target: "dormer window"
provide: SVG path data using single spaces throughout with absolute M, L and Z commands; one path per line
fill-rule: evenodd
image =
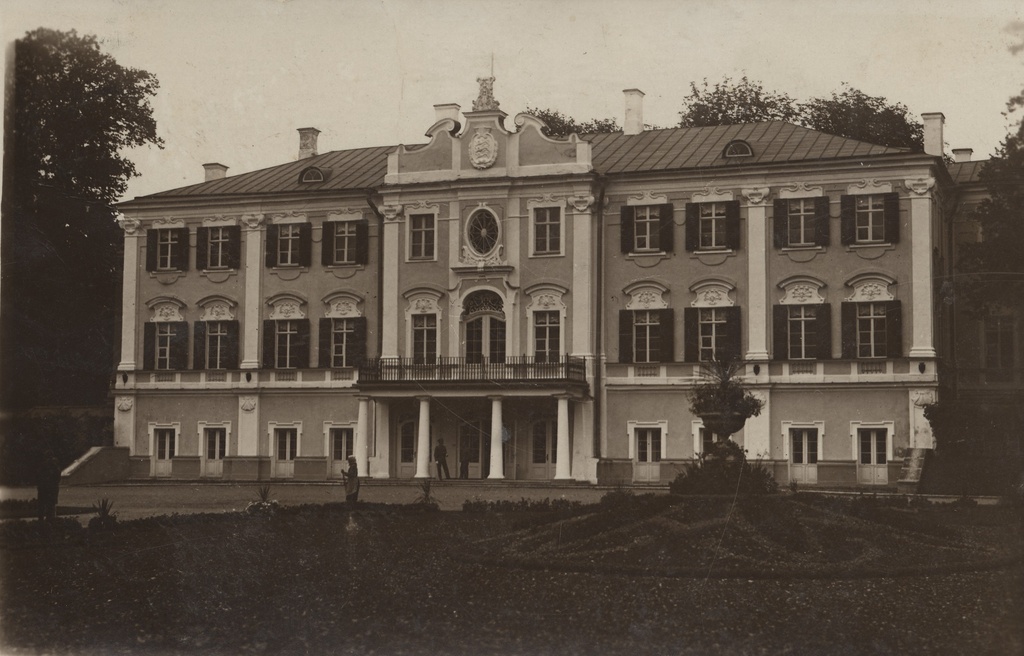
M 302 183 L 315 183 L 324 182 L 326 178 L 324 171 L 314 166 L 305 169 L 301 172 L 299 182 Z
M 727 144 L 723 152 L 723 156 L 726 158 L 751 157 L 754 155 L 751 147 L 745 140 L 733 140 Z

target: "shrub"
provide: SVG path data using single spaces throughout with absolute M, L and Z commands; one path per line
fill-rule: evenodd
M 698 454 L 698 459 L 693 463 L 688 465 L 668 486 L 672 494 L 689 495 L 714 494 L 732 494 L 737 493 L 745 495 L 777 493 L 778 485 L 769 469 L 759 461 L 752 463 L 747 460 L 745 452 L 738 444 L 731 440 L 717 442 L 705 453 Z
M 270 491 L 271 489 L 269 485 L 262 485 L 257 490 L 257 499 L 247 505 L 246 512 L 249 514 L 268 516 L 275 514 L 279 507 L 278 501 L 271 499 Z
M 688 394 L 690 411 L 697 416 L 734 413 L 745 419 L 759 415 L 765 403 L 750 393 L 738 378 L 743 366 L 743 362 L 727 360 L 713 360 L 702 364 L 700 371 L 703 381 L 695 386 Z
M 101 498 L 97 504 L 93 504 L 92 508 L 96 513 L 96 517 L 91 518 L 88 524 L 89 530 L 109 530 L 116 526 L 117 522 L 116 513 L 112 512 L 113 502 L 106 498 Z
M 563 499 L 554 499 L 546 498 L 542 500 L 532 500 L 524 498 L 517 500 L 486 500 L 475 498 L 463 502 L 463 512 L 560 512 L 577 510 L 583 507 L 582 502 Z
M 51 547 L 78 544 L 82 543 L 84 529 L 76 519 L 66 518 L 58 518 L 47 522 L 13 520 L 0 523 L 0 547 L 7 548 L 30 548 Z

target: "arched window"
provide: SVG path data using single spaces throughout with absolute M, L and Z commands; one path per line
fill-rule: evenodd
M 308 167 L 301 172 L 299 182 L 302 183 L 313 183 L 324 182 L 326 178 L 324 172 L 316 166 L 312 167 Z
M 723 156 L 727 158 L 740 157 L 753 157 L 753 152 L 751 146 L 745 140 L 733 140 L 727 144 L 723 152 Z
M 494 362 L 505 362 L 505 349 L 506 333 L 503 300 L 497 293 L 489 290 L 480 290 L 468 295 L 463 304 L 464 348 L 467 361 L 471 363 Z

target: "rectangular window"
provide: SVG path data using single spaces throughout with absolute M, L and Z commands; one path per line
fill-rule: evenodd
M 172 345 L 175 340 L 175 332 L 173 324 L 165 322 L 156 324 L 156 352 L 155 369 L 160 370 L 168 370 L 173 369 Z
M 176 429 L 172 428 L 160 428 L 155 430 L 154 436 L 157 444 L 157 460 L 169 460 L 175 455 L 176 447 Z
M 534 208 L 534 254 L 540 255 L 545 254 L 559 254 L 561 250 L 561 225 L 560 208 L 552 207 L 548 208 Z
M 276 368 L 283 369 L 298 367 L 298 351 L 297 347 L 298 339 L 298 325 L 297 321 L 280 320 L 276 322 L 276 340 L 275 344 L 276 364 Z
M 812 428 L 806 429 L 790 429 L 791 447 L 791 460 L 793 464 L 817 464 L 818 460 L 818 436 L 817 429 Z
M 859 429 L 860 455 L 860 464 L 865 465 L 883 465 L 887 463 L 887 429 Z
M 989 316 L 984 319 L 984 343 L 983 363 L 986 379 L 995 382 L 1003 382 L 1012 380 L 1016 361 L 1015 328 L 1013 317 L 1005 316 Z
M 885 209 L 884 197 L 880 195 L 857 195 L 855 202 L 855 215 L 856 243 L 879 243 L 885 241 Z
M 558 362 L 560 355 L 560 313 L 556 311 L 542 311 L 534 313 L 535 347 L 535 358 L 537 362 Z
M 157 270 L 172 270 L 176 269 L 176 259 L 178 249 L 182 247 L 179 240 L 180 235 L 177 230 L 164 229 L 158 231 L 157 244 Z
M 553 422 L 542 421 L 534 423 L 533 427 L 532 444 L 532 464 L 539 464 L 549 463 L 554 464 L 557 462 L 557 440 L 554 439 L 555 433 Z
M 351 352 L 353 345 L 355 328 L 353 319 L 332 319 L 331 334 L 331 359 L 330 366 L 336 368 L 353 366 L 351 359 Z
M 296 458 L 297 452 L 297 428 L 276 428 L 274 432 L 277 446 L 277 459 L 281 461 L 292 461 Z
M 410 259 L 433 259 L 435 255 L 435 218 L 433 214 L 415 214 L 410 216 Z
M 413 422 L 409 421 L 402 424 L 400 430 L 400 462 L 405 463 L 411 463 L 415 461 L 416 426 Z
M 702 426 L 699 430 L 701 445 L 701 449 L 703 453 L 708 453 L 713 447 L 714 443 L 718 441 L 718 436 L 713 432 Z
M 206 247 L 206 268 L 210 270 L 229 268 L 230 231 L 225 227 L 213 227 L 208 229 Z
M 661 223 L 660 214 L 660 206 L 640 206 L 634 208 L 634 252 L 659 251 L 659 232 Z
M 331 428 L 330 432 L 332 448 L 332 458 L 337 461 L 347 460 L 349 456 L 353 455 L 353 428 Z
M 633 316 L 634 320 L 634 330 L 633 361 L 637 363 L 649 363 L 661 361 L 660 353 L 661 319 L 660 313 L 656 311 L 635 311 Z
M 700 308 L 699 313 L 699 361 L 705 362 L 713 360 L 720 356 L 723 352 L 725 347 L 726 323 L 727 323 L 726 314 L 721 308 Z
M 789 199 L 786 219 L 787 223 L 787 245 L 793 247 L 810 246 L 815 245 L 815 233 L 816 199 L 812 198 L 805 199 Z
M 277 255 L 276 266 L 298 266 L 300 263 L 299 251 L 300 253 L 300 226 L 297 224 L 284 224 L 278 226 L 278 234 Z
M 356 234 L 357 230 L 356 223 L 351 221 L 332 223 L 333 229 L 333 247 L 331 263 L 339 265 L 344 264 L 356 264 Z
M 788 306 L 788 358 L 794 360 L 811 359 L 815 358 L 817 348 L 815 336 L 816 308 L 810 305 Z
M 661 428 L 636 428 L 637 450 L 637 462 L 661 462 Z
M 229 356 L 229 347 L 228 324 L 224 322 L 208 322 L 206 326 L 206 343 L 205 347 L 206 359 L 204 369 L 226 369 Z
M 886 331 L 886 305 L 879 303 L 859 303 L 857 307 L 857 358 L 883 358 L 887 356 L 886 349 L 887 340 Z
M 437 355 L 437 320 L 436 315 L 430 314 L 428 315 L 414 315 L 412 331 L 414 364 L 435 364 Z
M 726 235 L 726 203 L 701 203 L 699 210 L 699 249 L 722 249 L 727 248 Z
M 226 428 L 222 427 L 205 428 L 206 456 L 208 460 L 223 460 L 226 454 Z

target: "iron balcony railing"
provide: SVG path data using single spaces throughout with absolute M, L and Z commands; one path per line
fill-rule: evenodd
M 416 358 L 385 358 L 369 359 L 359 367 L 359 384 L 421 382 L 481 382 L 518 383 L 539 381 L 562 382 L 586 382 L 586 364 L 583 358 L 564 356 L 554 359 L 540 359 L 530 356 L 509 356 L 500 361 L 493 361 L 486 359 L 459 357 L 438 357 L 426 362 Z

